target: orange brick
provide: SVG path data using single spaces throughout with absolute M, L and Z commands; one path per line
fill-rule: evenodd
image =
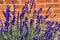
M 56 13 L 56 17 L 54 18 L 57 18 L 58 21 L 60 18 L 60 13 Z
M 22 0 L 21 3 L 24 3 L 28 1 L 29 0 Z
M 54 13 L 60 13 L 60 9 L 56 9 L 55 11 L 54 9 Z
M 6 3 L 11 4 L 12 4 L 12 0 L 6 0 Z M 14 3 L 19 3 L 19 1 L 15 0 L 14 1 Z
M 5 18 L 2 11 L 0 11 L 0 19 L 4 19 Z
M 46 14 L 46 11 L 48 10 L 42 10 L 42 14 Z
M 15 5 L 16 9 L 22 9 L 24 5 L 16 5 L 16 7 Z
M 3 0 L 0 0 L 0 4 L 3 4 Z
M 52 0 L 37 0 L 37 3 L 49 3 L 50 2 L 51 4 Z
M 60 4 L 54 4 L 53 7 L 56 8 L 60 8 Z
M 52 0 L 45 0 L 46 3 L 52 3 Z
M 54 2 L 58 2 L 58 0 L 54 0 Z
M 59 0 L 53 0 L 53 2 L 57 2 Z
M 49 18 L 53 18 L 53 17 L 52 13 L 49 17 Z
M 15 1 L 13 2 L 18 4 L 20 2 L 17 0 L 13 0 Z
M 60 0 L 53 0 L 53 2 L 60 3 Z
M 53 0 L 53 2 L 58 2 L 58 0 Z
M 42 14 L 46 14 L 48 9 L 44 10 L 43 9 Z M 48 14 L 52 13 L 52 10 L 50 10 L 49 9 Z
M 20 14 L 22 10 L 20 9 L 16 9 L 16 15 L 19 11 Z
M 37 0 L 37 3 L 44 3 L 44 0 Z
M 46 8 L 50 7 L 53 8 L 54 4 L 46 4 Z
M 6 10 L 6 5 L 2 5 L 2 7 L 0 4 L 0 10 Z
M 60 0 L 58 0 L 58 3 L 60 3 Z
M 12 0 L 5 0 L 6 4 L 12 4 Z
M 44 5 L 40 4 L 38 5 L 36 5 L 36 9 L 43 8 L 44 8 Z

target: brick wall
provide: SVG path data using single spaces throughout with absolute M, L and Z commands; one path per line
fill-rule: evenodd
M 43 13 L 44 16 L 44 12 L 45 14 L 49 6 L 51 6 L 51 8 L 49 12 L 51 13 L 50 18 L 50 19 L 55 20 L 60 21 L 60 0 L 35 0 L 36 4 L 36 9 L 38 9 L 42 7 L 43 9 L 42 13 Z M 12 0 L 0 0 L 0 19 L 4 19 L 2 12 L 4 10 L 5 10 L 7 5 L 10 5 L 11 7 L 11 12 L 13 9 L 12 4 Z M 24 4 L 24 2 L 27 2 L 29 0 L 14 0 L 14 2 L 16 5 L 16 9 L 17 11 L 15 12 L 20 12 Z M 53 15 L 56 14 L 57 16 L 53 19 Z

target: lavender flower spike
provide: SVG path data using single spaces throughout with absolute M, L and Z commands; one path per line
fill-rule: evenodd
M 51 7 L 49 7 L 46 13 L 47 15 Z
M 40 13 L 42 12 L 42 8 L 41 7 L 38 11 L 38 16 L 39 14 Z
M 3 10 L 3 13 L 7 21 L 9 21 L 10 13 L 10 6 L 7 6 L 6 11 L 5 13 Z

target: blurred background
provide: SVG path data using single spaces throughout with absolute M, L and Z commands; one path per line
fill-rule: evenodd
M 49 13 L 51 13 L 51 14 L 48 19 L 48 20 L 52 20 L 50 19 L 57 21 L 59 21 L 60 23 L 60 0 L 35 0 L 36 4 L 36 10 L 39 10 L 37 9 L 42 8 L 42 15 L 46 15 L 45 14 L 49 7 L 51 7 L 51 10 L 50 8 Z M 4 10 L 5 11 L 6 10 L 6 6 L 9 5 L 10 5 L 11 9 L 10 7 L 11 13 L 13 11 L 13 7 L 12 0 L 0 0 L 0 19 L 5 19 L 3 14 L 2 11 Z M 22 7 L 24 6 L 25 2 L 29 1 L 27 0 L 14 0 L 14 1 L 16 8 L 16 15 L 17 13 L 22 11 Z M 56 15 L 53 19 L 53 17 L 56 13 Z

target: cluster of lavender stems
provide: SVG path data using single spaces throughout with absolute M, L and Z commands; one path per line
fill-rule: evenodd
M 14 8 L 12 12 L 12 17 L 11 14 L 10 7 L 11 6 L 7 5 L 6 11 L 3 11 L 3 14 L 6 20 L 1 20 L 0 18 L 0 40 L 60 40 L 60 23 L 58 21 L 48 20 L 47 19 L 50 15 L 49 11 L 51 7 L 49 7 L 45 14 L 47 15 L 44 16 L 39 14 L 42 14 L 42 10 L 44 9 L 40 8 L 37 10 L 35 9 L 36 3 L 33 1 L 35 0 L 33 0 L 26 2 L 25 3 L 24 7 L 22 8 L 22 12 L 18 12 L 18 14 L 16 17 L 16 9 L 15 11 L 16 8 L 13 0 L 12 0 L 13 6 Z M 27 15 L 32 14 L 34 15 L 30 18 L 28 18 L 29 16 Z M 54 17 L 57 15 L 55 14 L 53 17 Z M 25 14 L 27 14 L 26 16 L 25 18 Z M 28 8 L 29 3 L 30 5 Z M 35 23 L 36 26 L 34 26 Z M 33 9 L 33 13 L 32 11 Z M 34 22 L 36 21 L 36 23 Z M 35 19 L 36 17 L 36 20 Z

